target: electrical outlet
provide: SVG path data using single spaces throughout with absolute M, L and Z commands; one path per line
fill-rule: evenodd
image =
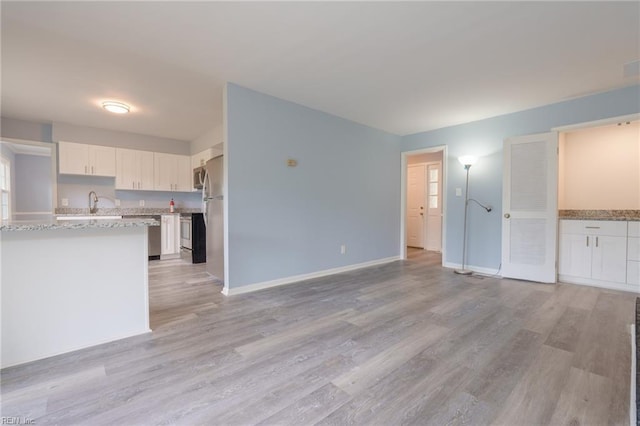
M 140 207 L 144 207 L 145 205 L 145 201 L 143 200 L 139 200 L 139 205 Z
M 115 199 L 114 202 L 115 207 L 120 207 L 121 203 L 120 204 L 120 199 Z
M 462 189 L 460 188 L 456 188 L 455 191 L 455 195 L 459 197 L 462 196 Z
M 340 253 L 342 254 L 346 254 L 346 245 L 344 244 L 342 244 L 340 248 Z
M 62 198 L 61 200 L 61 204 L 64 208 L 65 207 L 69 205 L 69 201 L 68 198 Z

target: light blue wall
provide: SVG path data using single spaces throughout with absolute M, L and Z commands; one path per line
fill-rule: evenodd
M 395 256 L 399 255 L 400 213 L 400 137 L 232 84 L 227 84 L 228 190 L 229 268 L 226 281 L 231 288 Z M 287 167 L 287 158 L 297 159 L 298 167 Z M 347 244 L 347 254 L 340 255 L 340 244 Z
M 468 251 L 467 264 L 480 267 L 498 269 L 501 259 L 502 156 L 503 142 L 507 137 L 546 132 L 555 127 L 626 115 L 640 112 L 640 85 L 621 89 L 484 120 L 402 137 L 401 151 L 408 151 L 447 144 L 449 158 L 445 160 L 448 166 L 447 197 L 446 262 L 460 263 L 462 256 L 462 235 L 464 198 L 455 196 L 455 188 L 464 188 L 465 173 L 457 158 L 465 154 L 477 155 L 480 161 L 470 169 L 470 196 L 493 206 L 495 210 L 488 214 L 471 203 L 469 211 Z
M 13 212 L 47 212 L 52 210 L 52 186 L 44 183 L 51 183 L 52 165 L 51 156 L 42 156 L 17 154 L 15 157 L 15 203 L 13 206 Z

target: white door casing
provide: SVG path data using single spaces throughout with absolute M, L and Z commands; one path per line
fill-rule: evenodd
M 503 277 L 550 283 L 556 283 L 557 219 L 558 136 L 556 132 L 515 137 L 504 140 L 503 210 L 502 225 L 502 273 Z
M 426 168 L 427 190 L 426 208 L 427 212 L 426 227 L 426 249 L 432 251 L 441 251 L 442 245 L 442 165 L 440 161 L 436 163 L 427 163 Z
M 412 165 L 407 167 L 407 225 L 406 229 L 407 235 L 407 246 L 413 247 L 424 248 L 424 229 L 425 224 L 424 215 L 425 211 L 424 207 L 425 203 L 425 184 L 426 180 L 425 171 L 425 167 L 422 163 L 418 165 Z

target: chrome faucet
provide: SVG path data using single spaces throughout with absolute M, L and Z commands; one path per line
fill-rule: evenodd
M 97 213 L 98 196 L 97 195 L 94 191 L 90 191 L 89 194 L 89 214 L 93 214 Z

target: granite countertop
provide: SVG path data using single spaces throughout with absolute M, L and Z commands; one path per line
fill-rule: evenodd
M 619 221 L 640 221 L 640 210 L 559 210 L 559 219 L 566 220 L 596 220 Z
M 147 207 L 125 208 L 116 207 L 118 208 L 97 208 L 97 215 L 105 215 L 136 216 L 170 214 L 169 208 L 151 208 Z M 89 208 L 57 207 L 55 211 L 56 216 L 89 215 Z M 192 208 L 176 208 L 173 214 L 198 213 L 202 212 L 202 209 Z
M 152 226 L 160 226 L 158 221 L 150 218 L 120 219 L 102 219 L 80 220 L 64 220 L 60 221 L 53 218 L 48 219 L 25 221 L 4 221 L 0 223 L 0 232 L 15 231 L 33 231 L 63 229 L 78 229 L 101 228 L 114 228 Z

